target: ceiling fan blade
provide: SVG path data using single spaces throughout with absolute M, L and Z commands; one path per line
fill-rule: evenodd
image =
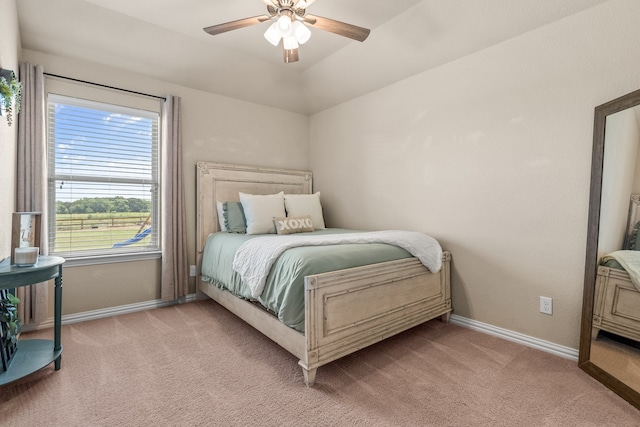
M 262 23 L 271 19 L 271 17 L 267 15 L 259 15 L 261 16 L 252 17 L 238 20 L 203 28 L 203 30 L 211 35 L 215 35 L 226 32 L 250 26 Z
M 362 42 L 367 38 L 370 33 L 370 30 L 365 28 L 318 16 L 312 15 L 306 15 L 304 18 L 304 22 L 316 28 L 337 34 L 346 37 Z
M 284 61 L 286 63 L 290 63 L 299 61 L 298 48 L 292 49 L 284 49 L 283 47 Z

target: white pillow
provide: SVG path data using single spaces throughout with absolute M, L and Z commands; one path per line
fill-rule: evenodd
M 326 229 L 325 225 L 320 200 L 320 192 L 316 192 L 315 194 L 287 194 L 284 196 L 285 202 L 285 207 L 287 212 L 287 216 L 299 216 L 310 215 L 314 229 Z
M 247 225 L 247 229 L 246 234 L 275 234 L 276 230 L 274 225 L 273 218 L 286 216 L 284 206 L 284 192 L 271 195 L 253 195 L 240 192 L 239 194 L 246 219 Z
M 223 203 L 217 200 L 216 204 L 218 221 L 219 223 L 220 231 L 224 232 L 228 231 L 227 230 L 225 223 L 224 216 Z

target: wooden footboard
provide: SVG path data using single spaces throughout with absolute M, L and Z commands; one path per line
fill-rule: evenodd
M 601 266 L 598 270 L 594 299 L 594 308 L 592 326 L 592 338 L 596 339 L 600 330 L 604 330 L 633 340 L 640 341 L 640 293 L 631 281 L 628 272 Z
M 451 311 L 450 288 L 450 253 L 444 252 L 442 271 L 432 275 L 416 258 L 399 260 L 305 277 L 306 296 L 305 329 L 307 351 L 306 358 L 300 361 L 307 385 L 312 385 L 315 377 L 315 369 L 320 366 L 436 317 L 443 316 L 443 320 L 448 321 L 448 316 Z
M 300 359 L 299 363 L 303 370 L 305 383 L 309 386 L 314 385 L 317 368 L 332 361 L 439 316 L 447 323 L 451 311 L 450 286 L 450 253 L 444 252 L 442 269 L 434 275 L 415 258 L 400 260 L 309 276 L 305 280 L 305 335 L 279 322 L 275 316 L 258 306 L 235 296 L 208 283 L 200 281 L 200 290 L 241 318 Z

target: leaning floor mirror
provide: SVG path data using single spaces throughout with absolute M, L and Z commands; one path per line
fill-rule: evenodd
M 640 89 L 597 107 L 595 113 L 587 245 L 579 360 L 580 367 L 640 410 L 640 188 Z

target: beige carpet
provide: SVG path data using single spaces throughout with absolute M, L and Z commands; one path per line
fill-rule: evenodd
M 64 326 L 62 332 L 63 345 L 62 370 L 55 372 L 52 365 L 26 378 L 0 388 L 0 426 L 344 426 L 640 426 L 640 412 L 578 369 L 574 362 L 464 328 L 435 320 L 318 369 L 316 387 L 306 388 L 294 357 L 210 300 Z M 28 334 L 22 338 L 50 336 L 51 330 Z

